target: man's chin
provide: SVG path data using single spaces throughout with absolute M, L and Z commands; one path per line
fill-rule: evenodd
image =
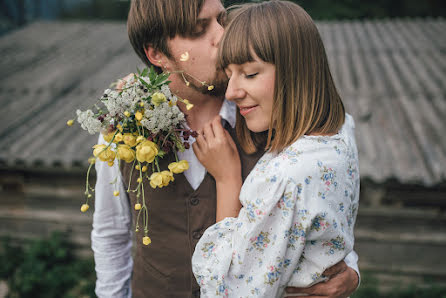
M 210 81 L 212 86 L 213 86 L 212 90 L 209 90 L 207 85 L 200 85 L 192 84 L 189 86 L 203 94 L 211 95 L 217 97 L 223 97 L 225 94 L 227 87 L 227 85 L 228 81 L 226 77 L 222 78 L 218 77 Z

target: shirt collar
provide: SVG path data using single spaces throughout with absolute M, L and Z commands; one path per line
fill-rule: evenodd
M 236 123 L 236 106 L 234 102 L 229 101 L 225 99 L 220 110 L 219 114 L 221 117 L 223 123 L 223 120 L 227 122 L 232 128 L 234 128 Z

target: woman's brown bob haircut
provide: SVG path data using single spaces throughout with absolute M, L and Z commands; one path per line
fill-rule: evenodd
M 271 1 L 257 4 L 251 4 L 236 6 L 231 12 L 230 20 L 220 45 L 219 56 L 219 63 L 224 69 L 230 64 L 241 64 L 254 61 L 252 52 L 265 62 L 275 64 L 275 85 L 273 107 L 266 146 L 266 150 L 277 152 L 282 150 L 297 140 L 301 136 L 311 134 L 336 134 L 344 123 L 345 113 L 343 104 L 337 91 L 330 72 L 326 54 L 320 35 L 311 17 L 298 5 L 290 2 L 282 1 Z M 248 130 L 244 118 L 237 112 L 237 135 L 243 149 L 248 153 L 252 153 L 259 149 L 259 136 Z
M 152 65 L 145 55 L 145 49 L 150 45 L 155 49 L 166 55 L 168 58 L 172 58 L 167 44 L 167 40 L 177 35 L 186 36 L 190 35 L 196 25 L 197 18 L 205 0 L 132 0 L 128 16 L 127 25 L 127 29 L 130 41 L 136 53 L 145 64 L 149 66 Z

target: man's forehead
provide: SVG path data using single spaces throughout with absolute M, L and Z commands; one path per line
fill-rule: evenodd
M 198 15 L 197 20 L 203 19 L 207 19 L 218 15 L 225 11 L 225 10 L 220 0 L 205 0 L 199 14 Z

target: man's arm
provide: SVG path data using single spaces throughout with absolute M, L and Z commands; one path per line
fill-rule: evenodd
M 343 261 L 327 269 L 323 274 L 330 278 L 328 281 L 316 284 L 308 288 L 300 288 L 290 287 L 286 288 L 287 297 L 289 298 L 293 297 L 304 298 L 306 297 L 311 298 L 321 297 L 330 298 L 343 298 L 348 297 L 359 287 L 360 275 L 357 262 L 358 260 L 358 256 L 355 251 L 353 251 L 347 255 Z M 299 295 L 294 297 L 293 294 L 308 294 L 308 296 Z
M 92 248 L 94 252 L 95 268 L 97 277 L 95 293 L 99 297 L 131 297 L 131 292 L 130 281 L 133 264 L 131 253 L 132 238 L 131 225 L 131 216 L 128 199 L 121 178 L 120 172 L 117 163 L 112 167 L 108 167 L 107 163 L 97 160 L 95 165 L 96 169 L 97 177 L 95 189 L 95 209 L 93 219 L 93 230 L 91 236 L 92 244 Z M 118 190 L 121 194 L 117 197 L 112 195 L 114 190 Z M 99 144 L 104 142 L 102 136 L 99 137 Z M 116 179 L 116 184 L 109 184 Z

